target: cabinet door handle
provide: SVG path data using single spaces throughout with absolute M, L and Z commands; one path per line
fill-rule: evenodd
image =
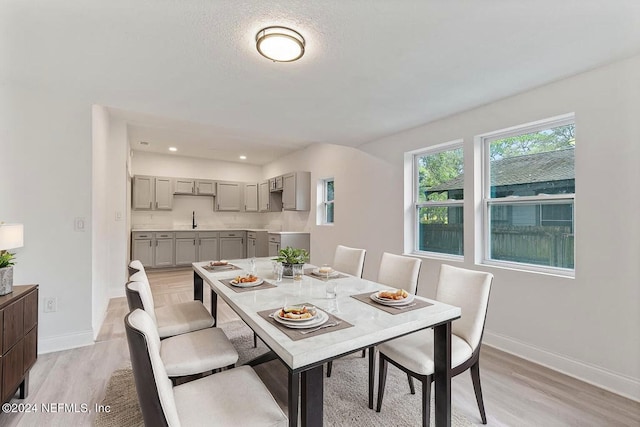
M 196 242 L 195 238 L 193 241 L 193 245 L 195 246 Z
M 149 244 L 150 248 L 152 246 L 152 242 L 150 239 Z
M 152 209 L 153 205 L 151 204 L 154 202 L 150 202 L 149 208 Z

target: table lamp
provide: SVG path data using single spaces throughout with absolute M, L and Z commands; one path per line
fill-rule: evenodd
M 0 296 L 11 293 L 13 289 L 13 275 L 14 255 L 13 253 L 8 252 L 8 249 L 18 248 L 23 246 L 23 224 L 12 224 L 0 223 Z

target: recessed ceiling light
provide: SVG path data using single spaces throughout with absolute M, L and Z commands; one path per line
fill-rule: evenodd
M 178 151 L 176 147 L 169 147 L 169 151 L 175 152 Z
M 242 160 L 246 160 L 247 158 L 247 156 L 245 155 L 241 155 L 238 157 Z
M 256 47 L 259 53 L 265 57 L 275 62 L 292 62 L 302 57 L 305 50 L 305 40 L 299 33 L 289 28 L 276 26 L 271 26 L 260 30 L 256 35 Z

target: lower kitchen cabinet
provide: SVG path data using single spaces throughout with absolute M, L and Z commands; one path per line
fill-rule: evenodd
M 219 245 L 218 232 L 198 232 L 198 261 L 211 261 L 216 260 L 223 259 L 225 258 L 219 257 L 219 251 L 218 249 Z
M 137 259 L 146 267 L 153 267 L 154 265 L 153 259 L 154 249 L 154 244 L 152 236 L 152 233 L 134 233 L 134 238 L 132 242 L 132 259 Z
M 175 232 L 175 266 L 189 265 L 197 260 L 198 245 L 197 244 L 197 232 Z
M 246 254 L 245 245 L 245 231 L 236 231 L 232 232 L 220 232 L 220 259 L 232 259 L 245 258 Z
M 155 233 L 154 263 L 153 267 L 169 267 L 174 265 L 174 254 L 175 250 L 173 233 Z

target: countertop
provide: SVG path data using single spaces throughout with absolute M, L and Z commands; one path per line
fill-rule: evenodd
M 195 229 L 187 228 L 135 228 L 130 231 L 135 232 L 164 232 L 195 231 L 240 231 L 263 232 L 267 232 L 270 234 L 309 234 L 308 232 L 288 231 L 271 231 L 267 229 L 243 228 L 223 228 L 217 227 L 213 228 L 203 227 L 199 227 Z

